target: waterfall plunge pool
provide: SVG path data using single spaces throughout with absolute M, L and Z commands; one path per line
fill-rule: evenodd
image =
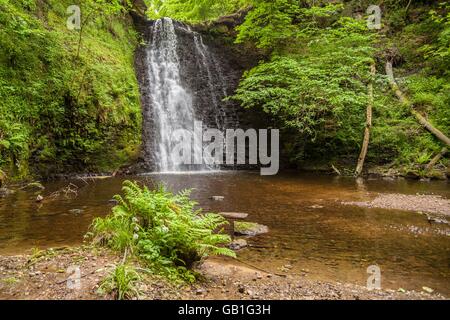
M 346 206 L 342 205 L 341 201 L 361 201 L 371 199 L 376 193 L 437 194 L 450 199 L 450 190 L 446 181 L 423 182 L 404 180 L 366 180 L 363 186 L 352 179 L 313 174 L 283 173 L 276 176 L 261 176 L 256 172 L 196 172 L 176 172 L 168 174 L 157 173 L 125 178 L 139 181 L 151 187 L 162 181 L 173 191 L 194 188 L 192 195 L 206 211 L 245 212 L 249 214 L 248 221 L 256 222 L 269 226 L 269 233 L 248 239 L 249 247 L 240 251 L 238 255 L 241 260 L 274 273 L 280 273 L 285 265 L 291 265 L 290 273 L 301 274 L 311 279 L 352 283 L 365 286 L 368 275 L 366 271 L 369 265 L 378 265 L 381 269 L 381 284 L 383 288 L 397 289 L 401 288 L 418 290 L 426 286 L 446 295 L 450 294 L 450 229 L 448 225 L 430 225 L 425 216 L 414 212 Z M 43 203 L 36 203 L 36 192 L 20 190 L 5 198 L 0 199 L 0 254 L 14 254 L 23 253 L 34 247 L 44 248 L 80 244 L 93 218 L 108 214 L 113 204 L 109 201 L 114 194 L 120 193 L 124 178 L 116 178 L 54 181 L 45 184 L 46 189 L 40 193 L 45 197 Z M 78 186 L 77 197 L 50 199 L 49 195 L 71 183 Z M 213 201 L 209 198 L 214 195 L 225 196 L 223 201 Z

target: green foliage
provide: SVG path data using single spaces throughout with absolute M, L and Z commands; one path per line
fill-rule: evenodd
M 120 264 L 113 269 L 110 273 L 102 282 L 98 290 L 99 294 L 112 294 L 116 300 L 127 300 L 131 299 L 135 297 L 139 297 L 139 291 L 137 285 L 141 278 L 138 272 L 132 267 L 124 264 Z
M 437 70 L 445 74 L 443 75 L 449 76 L 450 62 L 450 2 L 444 2 L 439 4 L 438 10 L 430 10 L 431 21 L 434 23 L 439 30 L 436 40 L 429 44 L 423 46 L 422 50 L 424 53 L 426 59 L 431 60 L 434 66 L 440 68 Z
M 244 23 L 237 28 L 239 32 L 236 42 L 253 41 L 261 48 L 270 48 L 274 50 L 288 46 L 292 46 L 293 41 L 299 41 L 306 35 L 314 34 L 318 28 L 329 24 L 343 6 L 339 4 L 328 4 L 321 6 L 303 7 L 300 1 L 294 0 L 260 0 L 255 2 L 255 8 L 248 14 Z
M 407 75 L 401 84 L 414 103 L 415 108 L 426 116 L 445 133 L 449 134 L 450 91 L 448 77 L 448 28 L 449 24 L 448 3 L 430 6 L 412 4 L 406 11 L 408 2 L 385 1 L 383 19 L 389 29 L 374 31 L 368 30 L 365 19 L 355 18 L 354 12 L 364 12 L 371 3 L 367 1 L 336 1 L 332 3 L 325 1 L 262 0 L 254 2 L 254 7 L 238 30 L 237 42 L 251 42 L 271 53 L 270 58 L 244 74 L 234 98 L 247 108 L 258 108 L 268 114 L 284 131 L 283 136 L 284 150 L 294 164 L 304 161 L 321 161 L 349 160 L 354 163 L 359 153 L 365 119 L 365 110 L 368 102 L 367 85 L 370 79 L 369 67 L 372 62 L 385 62 L 379 57 L 384 55 L 385 48 L 397 47 L 404 59 L 403 64 Z M 442 147 L 431 134 L 424 130 L 391 93 L 384 78 L 380 75 L 375 78 L 373 127 L 368 157 L 369 163 L 403 165 L 422 164 Z M 411 23 L 410 16 L 420 17 Z M 384 69 L 379 65 L 378 72 Z
M 413 102 L 415 107 L 445 134 L 450 135 L 450 50 L 450 3 L 446 1 L 429 1 L 387 0 L 382 2 L 383 28 L 377 31 L 367 30 L 364 13 L 372 1 L 282 0 L 145 0 L 149 8 L 148 15 L 152 18 L 167 16 L 187 22 L 205 22 L 252 5 L 244 23 L 237 27 L 236 43 L 251 43 L 266 53 L 267 58 L 245 74 L 233 98 L 247 108 L 264 110 L 283 130 L 283 148 L 292 161 L 349 159 L 353 164 L 359 152 L 365 119 L 370 64 L 375 60 L 380 75 L 387 54 L 396 51 L 395 72 L 401 87 Z M 8 177 L 23 178 L 31 174 L 64 171 L 111 171 L 137 155 L 141 136 L 141 118 L 138 87 L 133 68 L 133 52 L 139 40 L 126 14 L 134 2 L 130 0 L 85 0 L 80 3 L 83 15 L 82 31 L 66 29 L 66 8 L 73 3 L 68 0 L 0 0 L 0 167 Z M 388 90 L 386 81 L 379 75 L 375 80 L 375 100 L 373 124 L 368 160 L 373 163 L 403 165 L 423 164 L 443 146 L 421 127 Z M 128 225 L 115 221 L 117 230 L 124 230 L 116 239 L 117 250 L 122 249 L 130 242 Z
M 445 38 L 449 30 L 449 4 L 445 2 L 431 4 L 427 6 L 419 5 L 415 8 L 410 9 L 411 14 L 420 17 L 412 23 L 407 24 L 401 29 L 395 29 L 390 45 L 398 48 L 404 60 L 396 71 L 397 77 L 405 76 L 399 84 L 414 104 L 414 108 L 427 118 L 431 123 L 448 136 L 450 135 L 450 93 L 449 57 L 446 53 L 449 47 L 449 43 Z M 399 107 L 392 103 L 379 107 L 386 109 L 390 105 L 393 110 L 389 112 L 396 117 L 392 119 L 386 118 L 384 132 L 385 139 L 384 146 L 391 145 L 391 150 L 396 150 L 393 157 L 396 164 L 412 167 L 416 164 L 425 165 L 443 146 L 434 136 L 422 128 L 408 112 L 394 111 Z M 382 129 L 374 127 L 377 133 Z M 389 123 L 390 127 L 385 126 Z
M 298 19 L 310 28 L 290 38 L 288 50 L 278 41 L 259 39 L 261 46 L 270 45 L 277 49 L 269 62 L 264 62 L 252 70 L 246 73 L 233 99 L 237 100 L 246 108 L 260 108 L 265 112 L 273 116 L 281 127 L 293 131 L 295 135 L 303 135 L 302 139 L 322 145 L 327 143 L 340 148 L 342 152 L 355 152 L 360 139 L 365 119 L 365 110 L 367 103 L 367 84 L 370 79 L 369 70 L 374 50 L 373 46 L 374 36 L 364 28 L 364 21 L 343 17 L 331 23 L 331 27 L 321 28 L 315 20 L 319 17 L 324 19 L 329 18 L 336 12 L 326 7 L 322 8 L 298 9 L 299 14 Z M 321 21 L 328 27 L 329 22 Z M 293 47 L 297 47 L 296 52 L 292 52 Z M 337 149 L 328 150 L 337 153 Z
M 247 0 L 229 0 L 225 1 L 211 0 L 145 0 L 148 7 L 148 14 L 151 19 L 157 19 L 163 17 L 170 17 L 181 21 L 196 22 L 201 22 L 214 19 L 232 12 L 245 5 L 250 2 Z
M 120 203 L 112 209 L 112 214 L 104 218 L 98 218 L 94 221 L 92 230 L 95 242 L 100 243 L 120 252 L 128 250 L 147 263 L 149 267 L 173 280 L 195 281 L 195 275 L 190 269 L 194 263 L 209 255 L 223 255 L 234 256 L 234 252 L 221 246 L 230 242 L 230 236 L 220 233 L 220 229 L 227 223 L 221 216 L 210 213 L 203 214 L 201 210 L 195 210 L 196 203 L 189 199 L 189 191 L 184 191 L 175 195 L 167 191 L 162 186 L 155 190 L 150 190 L 146 187 L 141 188 L 135 183 L 126 180 L 123 187 L 124 197 L 116 196 L 114 198 Z
M 81 5 L 83 25 L 83 32 L 66 28 L 66 8 L 73 3 L 69 1 L 21 1 L 0 0 L 0 165 L 12 177 L 25 177 L 31 172 L 42 173 L 64 171 L 112 170 L 134 155 L 140 143 L 141 118 L 138 87 L 133 68 L 133 52 L 137 42 L 137 36 L 123 15 L 122 1 L 86 0 Z

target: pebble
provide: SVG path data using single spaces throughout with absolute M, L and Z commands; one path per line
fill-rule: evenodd
M 196 295 L 201 295 L 206 291 L 204 289 L 200 288 L 196 290 Z
M 425 292 L 429 293 L 433 293 L 434 291 L 434 290 L 428 287 L 424 286 L 422 288 Z

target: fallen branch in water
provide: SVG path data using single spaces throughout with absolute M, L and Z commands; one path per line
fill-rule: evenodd
M 331 166 L 334 171 L 340 176 L 341 174 L 341 172 L 332 164 Z
M 69 198 L 72 196 L 76 198 L 78 195 L 78 191 L 79 187 L 76 185 L 72 183 L 69 183 L 68 185 L 50 194 L 48 197 L 49 198 L 53 200 L 54 200 L 62 195 L 64 195 L 64 197 Z

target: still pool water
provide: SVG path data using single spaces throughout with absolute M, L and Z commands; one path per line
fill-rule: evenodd
M 312 174 L 286 173 L 271 177 L 264 177 L 252 172 L 217 172 L 194 174 L 152 174 L 126 178 L 140 181 L 150 186 L 163 182 L 172 190 L 177 191 L 188 188 L 194 188 L 192 195 L 205 210 L 244 212 L 249 214 L 248 220 L 268 225 L 270 233 L 248 239 L 250 247 L 239 252 L 239 259 L 273 273 L 282 273 L 283 266 L 289 265 L 289 272 L 303 275 L 310 279 L 343 282 L 365 285 L 368 275 L 366 271 L 368 266 L 377 265 L 381 268 L 382 288 L 397 289 L 401 288 L 420 290 L 424 286 L 450 296 L 450 227 L 446 225 L 430 225 L 424 215 L 407 211 L 362 208 L 343 205 L 341 201 L 358 201 L 372 199 L 378 192 L 436 194 L 450 198 L 450 189 L 447 181 L 426 182 L 399 180 L 367 180 L 363 183 L 356 183 L 355 179 Z M 108 214 L 112 206 L 110 200 L 113 195 L 121 192 L 121 184 L 124 178 L 106 178 L 104 179 L 64 180 L 45 183 L 46 190 L 38 192 L 44 196 L 43 203 L 36 203 L 37 192 L 24 190 L 0 200 L 0 254 L 16 254 L 25 252 L 34 247 L 44 248 L 80 244 L 93 218 Z M 70 184 L 75 184 L 76 193 L 62 194 L 55 196 L 54 192 Z M 209 198 L 214 195 L 225 196 L 224 201 L 214 201 Z

